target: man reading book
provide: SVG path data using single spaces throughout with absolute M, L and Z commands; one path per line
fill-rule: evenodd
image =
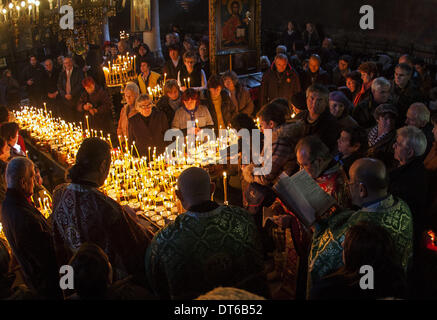
M 339 269 L 343 264 L 342 258 L 343 244 L 347 230 L 361 221 L 370 221 L 385 228 L 390 234 L 394 241 L 399 261 L 405 270 L 412 253 L 413 230 L 411 213 L 407 204 L 402 200 L 393 196 L 388 193 L 387 174 L 385 166 L 380 160 L 369 158 L 362 158 L 354 162 L 349 170 L 350 180 L 348 184 L 353 204 L 361 208 L 357 211 L 345 211 L 339 212 L 325 219 L 319 220 L 315 225 L 309 260 L 308 276 L 310 277 L 309 286 L 325 276 Z

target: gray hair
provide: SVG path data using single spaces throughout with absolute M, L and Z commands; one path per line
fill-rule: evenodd
M 129 83 L 128 81 L 124 90 L 125 91 L 129 90 L 135 93 L 137 97 L 140 93 L 140 90 L 137 84 L 131 81 L 129 81 Z
M 166 83 L 164 85 L 164 94 L 167 95 L 172 89 L 176 87 L 178 90 L 179 92 L 179 86 L 177 80 L 173 79 L 166 80 Z
M 20 184 L 22 179 L 26 179 L 29 175 L 31 168 L 34 167 L 34 163 L 29 159 L 25 157 L 16 157 L 11 160 L 8 164 L 6 170 L 6 179 L 8 188 L 21 188 Z
M 316 83 L 307 88 L 306 93 L 306 97 L 308 97 L 310 93 L 315 92 L 319 93 L 323 99 L 325 99 L 329 104 L 329 95 L 330 93 L 328 89 L 323 85 Z
M 138 96 L 135 103 L 135 106 L 141 102 L 143 101 L 147 101 L 152 100 L 150 96 L 147 94 L 142 94 Z
M 222 75 L 222 79 L 225 80 L 226 78 L 230 78 L 235 86 L 238 84 L 238 80 L 239 80 L 237 75 L 234 71 L 230 70 L 228 70 Z
M 423 155 L 425 151 L 427 146 L 427 142 L 425 134 L 419 128 L 412 126 L 405 126 L 397 130 L 397 135 L 403 137 L 405 140 L 405 144 L 409 147 L 413 149 L 415 157 L 416 156 L 421 156 Z
M 413 111 L 415 114 L 417 121 L 421 123 L 421 127 L 425 126 L 430 120 L 430 112 L 426 105 L 425 104 L 420 102 L 417 102 L 412 104 L 409 108 L 409 110 Z
M 276 48 L 276 52 L 277 54 L 281 53 L 286 54 L 287 50 L 286 46 L 282 45 L 278 45 Z
M 391 86 L 391 84 L 389 80 L 388 80 L 384 77 L 379 77 L 375 79 L 374 79 L 371 86 L 372 92 L 383 89 L 387 89 L 390 90 Z
M 288 57 L 283 53 L 279 53 L 275 56 L 275 60 L 280 59 L 280 60 L 284 60 L 288 62 Z

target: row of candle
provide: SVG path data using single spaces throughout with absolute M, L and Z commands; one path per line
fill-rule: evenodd
M 48 145 L 55 148 L 68 159 L 68 164 L 74 164 L 75 156 L 80 145 L 84 138 L 94 136 L 101 138 L 110 144 L 112 164 L 109 174 L 101 191 L 122 204 L 126 204 L 142 212 L 161 212 L 163 206 L 175 214 L 177 206 L 174 193 L 177 176 L 185 169 L 192 166 L 204 166 L 210 163 L 217 163 L 220 156 L 220 151 L 235 143 L 237 138 L 228 127 L 228 136 L 213 140 L 208 136 L 204 139 L 197 135 L 195 141 L 191 143 L 187 136 L 180 150 L 179 145 L 179 137 L 176 138 L 176 153 L 171 154 L 167 148 L 165 154 L 157 155 L 156 148 L 148 149 L 148 156 L 140 157 L 135 142 L 128 146 L 127 137 L 118 136 L 119 144 L 118 148 L 113 148 L 110 135 L 104 136 L 103 132 L 90 129 L 87 121 L 87 127 L 84 131 L 81 123 L 79 127 L 72 123 L 67 123 L 61 119 L 53 117 L 51 113 L 44 110 L 31 107 L 23 107 L 20 111 L 14 112 L 21 129 L 28 131 L 30 135 L 43 145 Z M 51 204 L 44 200 L 38 206 L 49 215 Z M 225 188 L 225 202 L 227 199 L 227 193 Z M 224 184 L 226 187 L 226 176 L 224 176 Z
M 119 86 L 124 84 L 129 81 L 134 81 L 136 78 L 136 56 L 129 56 L 129 52 L 125 55 L 119 56 L 115 59 L 111 66 L 111 62 L 108 62 L 108 67 L 103 67 L 105 78 L 106 84 L 108 87 Z

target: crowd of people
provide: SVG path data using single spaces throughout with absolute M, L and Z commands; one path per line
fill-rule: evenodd
M 21 85 L 6 71 L 1 83 L 8 89 L 2 95 L 2 103 L 14 109 L 23 88 L 32 105 L 46 102 L 51 111 L 68 121 L 79 121 L 87 115 L 91 127 L 135 143 L 141 157 L 152 147 L 162 154 L 168 144 L 163 138 L 167 130 L 173 128 L 188 133 L 188 121 L 196 121 L 196 134 L 203 128 L 211 128 L 217 133 L 220 128 L 256 129 L 254 119 L 258 118 L 261 133 L 272 130 L 271 158 L 261 152 L 264 163 L 239 159 L 239 163 L 187 169 L 178 177 L 176 195 L 184 212 L 172 223 L 153 235 L 129 206 L 122 206 L 99 191 L 109 173 L 111 160 L 109 144 L 97 137 L 84 140 L 68 173 L 68 180 L 53 191 L 53 214 L 47 220 L 35 207 L 30 199 L 40 181 L 38 170 L 26 154 L 18 126 L 7 108 L 0 108 L 0 196 L 2 201 L 1 220 L 7 243 L 1 243 L 2 298 L 83 299 L 194 299 L 218 287 L 238 288 L 264 298 L 322 299 L 433 298 L 437 291 L 437 278 L 432 270 L 437 264 L 437 246 L 434 235 L 437 230 L 437 83 L 422 60 L 406 54 L 394 57 L 384 54 L 371 58 L 336 51 L 331 38 L 320 39 L 314 24 L 308 23 L 302 35 L 290 20 L 270 65 L 263 69 L 262 85 L 256 90 L 246 88 L 232 69 L 220 75 L 210 73 L 206 38 L 197 42 L 188 34 L 182 39 L 178 32 L 167 33 L 163 47 L 165 63 L 160 66 L 147 45 L 136 39 L 105 45 L 102 59 L 97 66 L 82 66 L 66 55 L 61 61 L 44 60 L 43 68 L 33 55 L 23 73 Z M 335 199 L 335 206 L 317 218 L 312 226 L 304 224 L 273 188 L 284 172 L 290 176 L 304 169 L 322 190 Z M 124 103 L 118 112 L 99 73 L 101 68 L 120 54 L 137 55 L 138 78 L 126 84 L 123 93 Z M 222 170 L 229 172 L 230 205 L 223 205 L 211 199 L 219 187 Z M 59 286 L 59 267 L 68 264 L 75 268 L 75 291 L 61 290 Z M 361 269 L 366 264 L 374 269 L 374 291 L 360 288 Z M 155 100 L 146 89 L 163 82 L 163 96 Z M 267 207 L 274 212 L 274 218 L 266 222 L 262 216 Z M 12 286 L 12 274 L 20 275 L 20 285 Z M 257 170 L 268 161 L 272 163 L 270 171 Z

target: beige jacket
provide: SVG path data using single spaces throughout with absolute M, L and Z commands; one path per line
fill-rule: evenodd
M 130 118 L 137 114 L 139 112 L 133 107 L 129 107 L 126 103 L 121 110 L 117 130 L 117 135 L 122 137 L 128 137 L 128 122 L 129 118 Z

